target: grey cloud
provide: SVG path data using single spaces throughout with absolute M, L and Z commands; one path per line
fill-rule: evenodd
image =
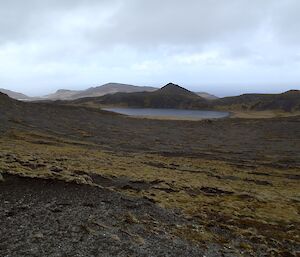
M 272 14 L 272 9 L 279 0 L 267 0 L 263 1 L 255 0 L 229 0 L 225 1 L 215 0 L 194 0 L 178 1 L 166 0 L 162 1 L 156 0 L 149 1 L 133 0 L 122 1 L 118 0 L 113 1 L 79 0 L 46 0 L 42 1 L 34 0 L 21 1 L 17 0 L 1 1 L 0 17 L 0 42 L 21 39 L 25 40 L 31 37 L 53 33 L 60 27 L 56 22 L 61 20 L 68 14 L 73 12 L 77 15 L 72 19 L 80 19 L 82 14 L 79 10 L 89 7 L 89 11 L 110 7 L 117 9 L 115 13 L 109 20 L 109 26 L 103 26 L 96 11 L 92 12 L 88 20 L 90 24 L 84 31 L 80 31 L 82 37 L 100 46 L 107 44 L 128 44 L 134 46 L 154 46 L 166 44 L 179 44 L 192 45 L 223 40 L 230 41 L 238 37 L 247 40 Z M 74 34 L 79 33 L 75 28 L 71 28 Z M 283 17 L 283 27 L 286 21 Z M 53 23 L 58 27 L 52 28 Z M 291 5 L 298 1 L 293 0 Z M 299 19 L 295 18 L 299 24 Z
M 199 81 L 205 76 L 205 82 L 219 82 L 222 78 L 226 82 L 248 80 L 250 77 L 252 82 L 273 81 L 272 72 L 277 73 L 279 68 L 286 67 L 290 69 L 282 69 L 282 81 L 292 80 L 300 82 L 299 67 L 300 46 L 299 19 L 300 2 L 296 0 L 165 0 L 17 0 L 0 0 L 0 86 L 25 83 L 38 85 L 56 83 L 80 84 L 112 80 L 134 83 L 165 80 L 170 81 L 173 77 L 180 81 Z M 175 59 L 179 56 L 181 61 Z
M 274 34 L 275 38 L 283 43 L 294 45 L 300 45 L 300 34 L 299 30 L 300 26 L 300 20 L 299 16 L 300 8 L 300 1 L 294 0 L 287 0 L 285 1 L 281 1 L 275 5 L 273 11 L 271 19 L 271 25 L 273 29 Z
M 167 0 L 163 1 L 154 0 L 150 1 L 144 1 L 132 0 L 127 4 L 113 17 L 112 26 L 109 31 L 98 31 L 98 39 L 105 38 L 109 41 L 126 43 L 134 45 L 139 44 L 149 45 L 170 44 L 183 44 L 187 45 L 200 44 L 217 41 L 221 39 L 228 40 L 237 36 L 250 37 L 253 31 L 264 22 L 264 18 L 269 1 L 238 1 L 234 0 L 224 1 L 211 0 L 211 1 L 196 0 L 176 1 Z
M 83 9 L 87 6 L 90 8 L 101 5 L 114 4 L 114 0 L 71 0 L 28 0 L 25 1 L 17 0 L 2 1 L 0 3 L 0 44 L 12 41 L 18 41 L 30 40 L 33 38 L 55 32 L 51 27 L 57 20 L 61 20 L 65 15 L 71 13 L 75 10 Z

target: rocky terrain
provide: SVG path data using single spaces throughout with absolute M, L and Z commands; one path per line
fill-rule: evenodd
M 206 251 L 175 235 L 171 232 L 178 227 L 192 225 L 191 221 L 187 221 L 177 213 L 160 208 L 147 199 L 136 198 L 123 196 L 111 190 L 88 186 L 49 180 L 29 179 L 12 176 L 5 176 L 5 182 L 0 186 L 1 195 L 0 214 L 1 218 L 0 249 L 1 256 L 116 256 L 171 256 L 178 255 L 201 256 Z M 215 251 L 220 249 L 216 246 L 212 246 Z
M 84 106 L 68 106 L 55 103 L 26 103 L 13 100 L 0 93 L 0 227 L 0 256 L 295 256 L 299 255 L 300 200 L 299 195 L 300 145 L 300 116 L 264 119 L 229 119 L 194 121 L 172 121 L 136 119 Z

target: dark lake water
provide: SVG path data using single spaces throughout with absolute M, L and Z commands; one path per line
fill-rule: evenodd
M 224 118 L 230 115 L 229 114 L 228 112 L 215 111 L 193 110 L 170 109 L 165 109 L 143 108 L 104 108 L 104 110 L 106 110 L 126 115 L 140 117 L 155 117 L 159 118 L 182 119 L 191 119 L 195 120 L 206 119 L 211 119 Z

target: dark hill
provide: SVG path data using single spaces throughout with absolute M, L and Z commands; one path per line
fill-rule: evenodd
M 208 100 L 184 88 L 174 84 L 170 83 L 160 89 L 153 92 L 118 93 L 105 95 L 101 97 L 93 97 L 74 100 L 66 103 L 70 104 L 97 107 L 105 106 L 122 107 L 151 108 L 166 108 L 189 109 L 203 109 L 237 111 L 264 111 L 268 110 L 290 112 L 300 111 L 300 90 L 292 90 L 279 94 L 245 94 L 238 96 L 221 98 L 213 100 Z
M 7 111 L 9 111 L 11 108 L 16 107 L 23 104 L 22 103 L 22 102 L 16 100 L 11 98 L 6 94 L 0 92 L 0 115 Z
M 156 91 L 154 91 L 158 94 L 165 94 L 180 95 L 194 97 L 198 96 L 196 94 L 178 85 L 172 83 L 168 83 L 168 84 L 164 86 L 160 89 Z
M 227 97 L 215 100 L 213 103 L 214 108 L 220 109 L 235 110 L 259 111 L 270 110 L 277 110 L 289 112 L 296 111 L 300 111 L 300 90 L 291 90 L 281 94 L 244 94 L 239 96 L 233 97 Z
M 19 110 L 21 110 L 24 103 L 13 99 L 9 97 L 9 96 L 5 94 L 0 92 L 0 124 L 3 126 L 0 126 L 0 133 L 1 135 L 1 130 L 6 127 L 8 120 L 12 119 L 17 115 L 19 114 Z
M 3 101 L 8 99 L 9 98 L 8 95 L 1 92 L 0 93 L 0 103 Z
M 91 106 L 118 106 L 129 107 L 152 108 L 168 108 L 191 109 L 203 108 L 208 107 L 207 100 L 190 91 L 183 88 L 174 84 L 170 83 L 160 89 L 153 92 L 122 93 L 111 94 L 100 97 L 79 99 L 71 102 L 74 104 L 86 105 Z

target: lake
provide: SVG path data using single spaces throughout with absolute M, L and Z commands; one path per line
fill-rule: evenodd
M 170 109 L 143 108 L 103 108 L 103 110 L 105 110 L 122 114 L 137 117 L 145 117 L 163 119 L 197 120 L 206 119 L 213 119 L 224 118 L 229 116 L 228 112 L 215 111 L 197 110 Z

